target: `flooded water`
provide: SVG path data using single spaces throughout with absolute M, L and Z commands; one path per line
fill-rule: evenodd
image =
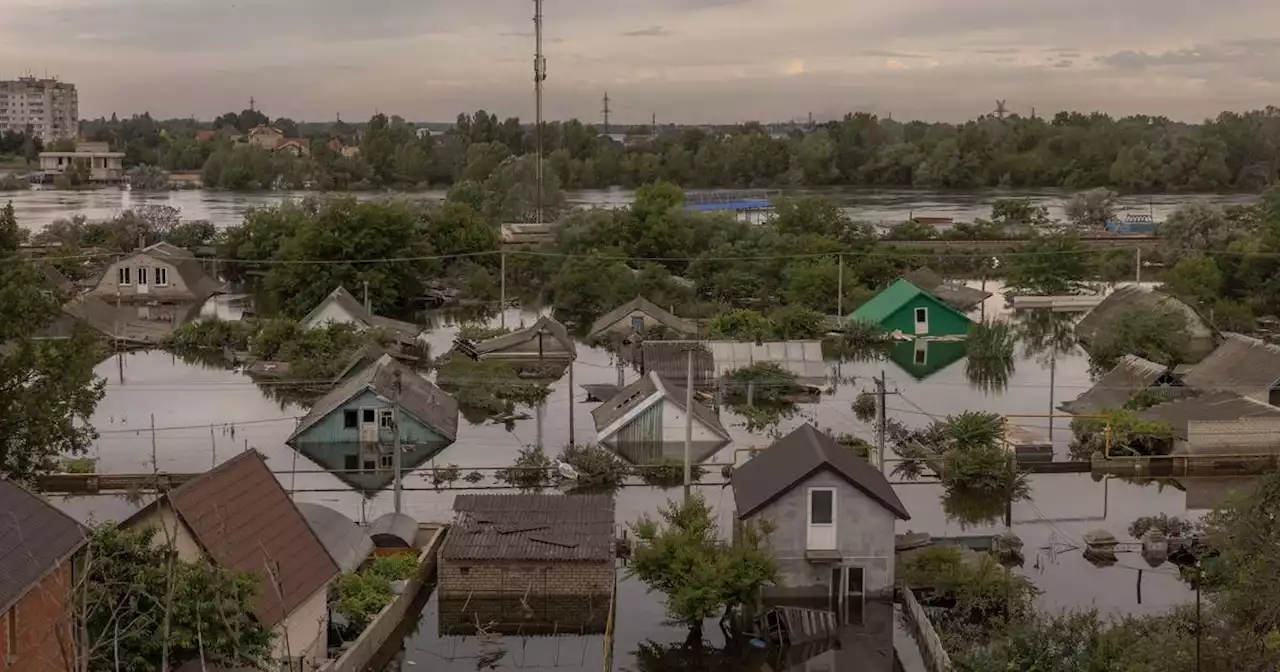
M 126 209 L 147 205 L 166 205 L 180 209 L 184 218 L 208 220 L 221 227 L 239 224 L 248 209 L 306 197 L 314 192 L 231 193 L 200 190 L 148 193 L 110 189 L 93 191 L 75 191 L 41 190 L 3 194 L 0 201 L 12 200 L 20 225 L 36 231 L 55 220 L 80 214 L 92 220 L 107 219 Z M 876 222 L 901 222 L 915 215 L 944 216 L 966 221 L 989 216 L 991 202 L 999 198 L 1024 197 L 1047 206 L 1054 218 L 1064 218 L 1063 207 L 1073 192 L 1062 190 L 1041 190 L 954 192 L 919 190 L 832 189 L 788 191 L 788 195 L 820 195 L 833 198 L 855 219 Z M 1220 204 L 1255 202 L 1257 195 L 1217 195 L 1160 194 L 1121 197 L 1119 207 L 1142 213 L 1150 212 L 1160 221 L 1180 205 L 1201 198 Z M 634 198 L 634 191 L 625 189 L 568 192 L 570 204 L 612 206 L 629 204 Z M 409 194 L 410 199 L 442 200 L 446 192 L 437 190 Z M 380 198 L 386 194 L 360 193 L 359 198 Z

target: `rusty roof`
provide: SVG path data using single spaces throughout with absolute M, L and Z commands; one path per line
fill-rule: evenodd
M 518 494 L 514 495 L 458 495 L 454 502 L 455 519 L 441 550 L 441 557 L 448 560 L 501 561 L 576 561 L 611 562 L 614 557 L 614 503 L 611 497 L 603 495 L 570 495 Z
M 1112 370 L 1101 377 L 1094 386 L 1073 400 L 1063 403 L 1061 407 L 1065 412 L 1078 415 L 1087 414 L 1105 410 L 1121 408 L 1136 394 L 1155 385 L 1167 376 L 1171 377 L 1169 367 L 1150 361 L 1138 356 L 1130 354 L 1123 357 Z
M 169 497 L 173 507 L 210 559 L 218 566 L 258 575 L 260 582 L 255 599 L 255 617 L 269 628 L 281 621 L 338 574 L 338 567 L 287 494 L 260 454 L 250 449 L 173 491 Z
M 0 477 L 0 613 L 5 613 L 45 577 L 87 543 L 88 531 L 73 519 L 16 483 Z
M 1185 376 L 1184 382 L 1187 386 L 1201 390 L 1230 391 L 1262 401 L 1268 400 L 1270 391 L 1280 380 L 1280 347 L 1246 336 L 1232 333 L 1226 335 L 1224 342 Z
M 743 519 L 759 511 L 779 497 L 800 485 L 820 470 L 826 469 L 837 475 L 903 520 L 909 520 L 910 516 L 886 478 L 867 460 L 810 424 L 805 423 L 733 471 L 731 479 L 739 519 Z

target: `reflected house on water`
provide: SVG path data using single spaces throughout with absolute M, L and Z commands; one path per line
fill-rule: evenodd
M 651 371 L 626 387 L 592 411 L 599 441 L 633 465 L 656 465 L 667 459 L 683 460 L 687 413 L 686 404 L 687 390 Z M 691 458 L 695 463 L 704 461 L 731 442 L 731 437 L 714 411 L 694 398 L 692 413 L 692 437 Z
M 693 351 L 693 378 L 695 390 L 715 389 L 727 373 L 759 364 L 775 364 L 796 377 L 798 385 L 810 388 L 822 388 L 828 379 L 827 365 L 823 358 L 821 340 L 805 340 L 762 342 L 747 342 L 716 340 L 706 341 L 680 340 L 676 341 L 650 341 L 642 343 L 639 367 L 642 373 L 655 372 L 667 380 L 678 381 L 683 385 L 688 373 L 688 352 Z
M 357 489 L 376 490 L 387 487 L 393 480 L 393 450 L 400 449 L 402 470 L 413 469 L 456 441 L 458 422 L 458 405 L 455 399 L 386 353 L 379 358 L 351 374 L 336 387 L 318 400 L 286 442 Z
M 576 357 L 576 346 L 566 327 L 550 316 L 542 316 L 530 326 L 506 334 L 468 345 L 469 355 L 480 361 L 496 361 L 509 362 L 522 368 L 545 368 L 562 372 Z
M 901 369 L 917 381 L 922 381 L 965 357 L 967 350 L 967 343 L 963 340 L 916 339 L 912 341 L 900 341 L 890 345 L 888 357 Z

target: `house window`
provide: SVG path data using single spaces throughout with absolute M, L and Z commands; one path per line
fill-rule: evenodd
M 641 316 L 633 316 L 631 319 L 631 326 L 632 330 L 639 332 L 644 330 L 644 318 Z
M 6 620 L 6 647 L 5 649 L 8 660 L 12 660 L 16 658 L 19 652 L 18 643 L 18 606 L 14 605 L 8 613 Z
M 132 271 L 131 267 L 123 266 L 118 269 L 118 285 L 132 285 Z
M 148 267 L 142 266 L 137 269 L 137 281 L 139 285 L 148 285 Z
M 393 427 L 393 412 L 389 409 L 380 409 L 379 414 L 379 426 L 382 428 L 389 429 Z
M 375 421 L 375 409 L 362 409 L 362 424 L 373 424 Z
M 923 323 L 927 323 L 928 319 L 928 308 L 915 308 L 915 322 L 918 324 Z
M 155 284 L 158 286 L 164 286 L 168 285 L 167 276 L 167 269 L 162 267 L 157 267 L 155 270 Z
M 914 363 L 918 365 L 923 365 L 927 364 L 927 343 L 923 341 L 918 341 L 915 343 L 914 354 Z
M 865 590 L 864 585 L 864 571 L 863 567 L 836 566 L 831 568 L 831 582 L 829 588 L 829 609 L 837 614 L 841 625 L 861 624 Z
M 365 460 L 363 463 L 363 471 L 374 471 L 376 468 L 376 464 L 374 460 Z
M 344 471 L 355 471 L 359 469 L 359 460 L 357 455 L 344 455 Z
M 380 461 L 382 469 L 389 469 L 393 467 L 393 456 L 391 453 L 387 453 L 380 456 Z
M 343 417 L 343 429 L 352 429 L 357 427 L 358 423 L 358 412 L 353 409 L 344 410 Z
M 809 488 L 808 493 L 808 540 L 807 549 L 812 550 L 833 550 L 837 549 L 836 540 L 836 492 L 834 488 Z

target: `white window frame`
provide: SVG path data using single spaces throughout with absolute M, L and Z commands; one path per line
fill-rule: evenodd
M 116 270 L 118 271 L 117 280 L 119 286 L 130 286 L 133 284 L 132 279 L 132 268 L 128 266 L 121 266 Z
M 377 421 L 379 429 L 392 429 L 393 421 L 393 413 L 391 409 L 382 408 L 378 412 Z
M 806 489 L 806 550 L 834 550 L 838 548 L 838 495 L 837 488 L 826 486 L 817 486 Z M 831 523 L 818 523 L 818 525 L 825 526 L 829 525 L 832 531 L 833 549 L 816 549 L 811 546 L 810 536 L 814 526 L 813 515 L 814 493 L 821 491 L 831 493 Z
M 159 287 L 168 286 L 167 272 L 167 268 L 157 266 L 154 270 L 154 285 Z
M 136 276 L 136 281 L 138 285 L 150 285 L 149 279 L 149 267 L 145 266 L 138 266 Z
M 927 307 L 915 307 L 913 313 L 914 324 L 928 324 L 928 314 L 929 312 Z M 921 313 L 923 313 L 924 319 L 920 319 Z
M 927 342 L 918 339 L 915 343 L 913 353 L 913 362 L 917 365 L 927 365 L 928 361 L 928 351 Z

